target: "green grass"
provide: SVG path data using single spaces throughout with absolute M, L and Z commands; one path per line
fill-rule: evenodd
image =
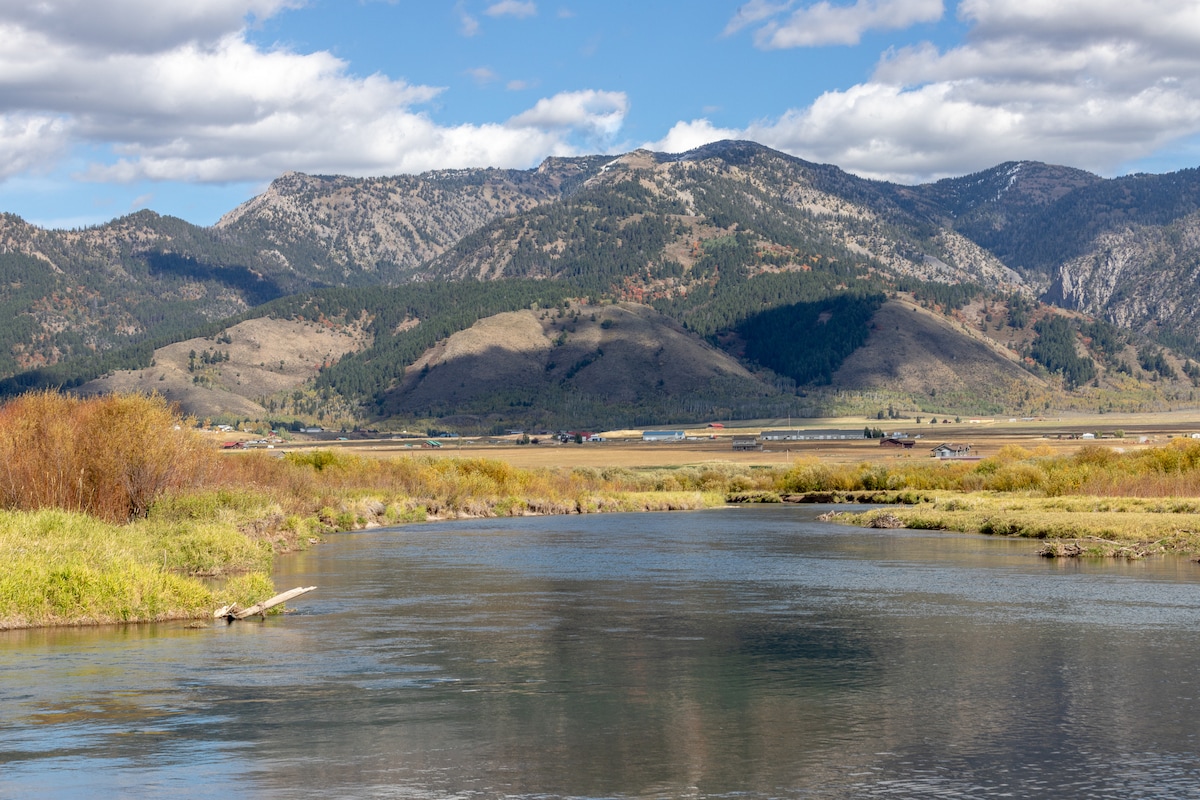
M 252 589 L 261 596 L 272 556 L 268 547 L 251 541 L 234 527 L 213 522 L 184 524 L 143 521 L 117 527 L 82 514 L 57 510 L 31 512 L 0 512 L 0 628 L 152 621 L 206 617 L 221 602 L 254 602 L 262 597 L 229 596 Z M 232 583 L 216 593 L 198 576 L 233 573 L 262 576 Z
M 908 528 L 989 534 L 1078 543 L 1082 551 L 1076 555 L 1136 557 L 1160 553 L 1192 554 L 1200 552 L 1200 501 L 1193 499 L 1087 497 L 1042 497 L 980 492 L 939 496 L 933 502 L 910 506 L 891 506 L 856 514 L 838 514 L 838 521 L 870 527 L 877 518 L 886 515 L 894 516 Z M 1050 547 L 1051 554 L 1061 554 L 1062 547 Z

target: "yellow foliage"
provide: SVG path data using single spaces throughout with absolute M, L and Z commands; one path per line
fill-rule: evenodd
M 82 399 L 46 391 L 24 395 L 0 407 L 0 505 L 10 509 L 59 508 L 82 511 L 115 523 L 146 515 L 155 499 L 167 490 L 198 484 L 205 479 L 212 455 L 197 436 L 190 421 L 180 418 L 160 395 L 115 395 Z

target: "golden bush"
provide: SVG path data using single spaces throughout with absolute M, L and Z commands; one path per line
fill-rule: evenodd
M 160 395 L 116 395 L 82 398 L 50 392 L 29 393 L 0 407 L 0 505 L 8 509 L 29 510 L 60 508 L 88 513 L 114 523 L 145 516 L 153 502 L 165 491 L 203 483 L 212 462 L 213 451 L 201 442 L 189 420 L 181 418 Z

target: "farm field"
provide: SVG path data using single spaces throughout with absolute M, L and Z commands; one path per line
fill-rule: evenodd
M 1071 453 L 1086 445 L 1099 445 L 1127 451 L 1163 444 L 1172 438 L 1200 432 L 1200 410 L 1157 414 L 1084 416 L 1012 421 L 990 420 L 933 425 L 927 422 L 918 426 L 913 421 L 854 418 L 792 421 L 791 429 L 858 429 L 868 427 L 906 433 L 917 439 L 912 450 L 880 446 L 878 440 L 765 441 L 762 450 L 733 451 L 733 436 L 757 435 L 763 430 L 789 428 L 786 420 L 769 420 L 750 426 L 718 429 L 688 428 L 686 441 L 642 443 L 640 430 L 604 432 L 607 441 L 579 444 L 544 440 L 537 444 L 517 444 L 514 437 L 442 438 L 440 448 L 423 447 L 420 440 L 312 438 L 279 446 L 283 450 L 337 448 L 363 455 L 387 458 L 413 453 L 429 456 L 497 459 L 520 467 L 667 467 L 717 462 L 781 467 L 799 459 L 818 459 L 835 463 L 917 461 L 929 459 L 932 448 L 943 442 L 970 443 L 973 455 L 986 458 L 1008 445 L 1057 454 Z M 1094 439 L 1078 438 L 1087 433 L 1098 436 Z

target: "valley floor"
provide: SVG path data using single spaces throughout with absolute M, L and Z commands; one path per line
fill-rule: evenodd
M 360 439 L 338 440 L 335 434 L 279 445 L 280 450 L 334 449 L 365 456 L 389 458 L 404 454 L 446 457 L 494 458 L 519 467 L 657 468 L 722 463 L 783 468 L 800 459 L 817 459 L 833 463 L 930 461 L 933 448 L 945 442 L 970 444 L 973 456 L 988 458 L 1008 445 L 1055 455 L 1074 453 L 1085 445 L 1101 445 L 1123 453 L 1162 445 L 1172 439 L 1200 433 L 1200 409 L 1166 414 L 1077 416 L 1014 422 L 990 420 L 976 423 L 918 424 L 911 420 L 875 420 L 860 418 L 833 420 L 773 420 L 750 426 L 725 428 L 715 433 L 706 428 L 686 429 L 688 438 L 680 442 L 643 443 L 640 430 L 605 432 L 606 441 L 580 444 L 543 441 L 536 445 L 517 445 L 514 437 L 471 437 L 439 439 L 441 448 L 422 446 L 424 440 Z M 767 441 L 760 450 L 733 450 L 733 437 L 757 435 L 763 430 L 825 428 L 859 430 L 866 427 L 904 433 L 916 440 L 911 450 L 882 447 L 879 440 Z M 1082 438 L 1088 433 L 1098 438 Z

